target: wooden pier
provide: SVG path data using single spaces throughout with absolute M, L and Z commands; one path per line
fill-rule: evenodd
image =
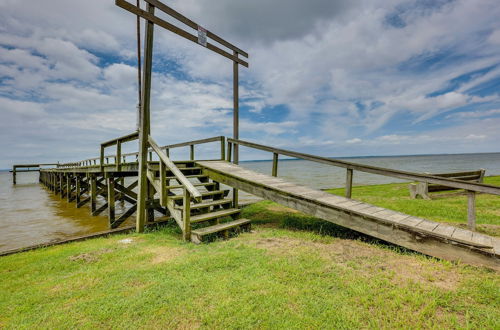
M 265 198 L 339 225 L 431 256 L 499 269 L 500 239 L 388 210 L 352 199 L 352 181 L 356 171 L 466 190 L 468 196 L 469 222 L 472 229 L 475 224 L 475 194 L 480 193 L 500 195 L 500 187 L 481 183 L 353 163 L 257 144 L 239 139 L 238 65 L 248 67 L 247 53 L 204 28 L 157 0 L 146 0 L 145 10 L 124 0 L 115 0 L 118 6 L 146 21 L 142 79 L 139 79 L 139 122 L 137 131 L 101 144 L 99 157 L 70 163 L 57 164 L 52 168 L 38 168 L 41 183 L 51 191 L 74 203 L 76 207 L 88 207 L 93 216 L 107 211 L 110 229 L 119 228 L 129 218 L 135 215 L 137 232 L 142 232 L 146 223 L 152 224 L 171 219 L 176 222 L 182 231 L 183 240 L 198 243 L 208 237 L 219 235 L 226 237 L 250 228 L 250 220 L 240 218 L 241 211 L 238 202 L 238 189 Z M 169 145 L 161 146 L 152 137 L 150 127 L 150 101 L 153 47 L 153 33 L 155 24 L 231 60 L 233 65 L 233 138 L 217 137 Z M 346 169 L 346 196 L 337 196 L 277 178 L 279 155 L 321 163 Z M 273 160 L 271 175 L 253 172 L 239 166 L 239 146 L 270 152 Z M 207 143 L 220 143 L 220 152 L 210 160 L 196 158 L 195 146 Z M 170 149 L 189 147 L 190 160 L 171 161 Z M 189 32 L 154 15 L 157 9 L 188 27 Z M 122 154 L 122 144 L 138 140 L 138 153 Z M 122 201 L 127 207 L 123 213 L 117 215 L 115 205 Z M 24 165 L 15 165 L 13 169 L 14 185 L 16 172 Z M 111 148 L 115 148 L 115 154 L 105 154 Z M 193 30 L 198 32 L 198 37 L 192 34 Z M 232 191 L 223 185 L 232 187 Z

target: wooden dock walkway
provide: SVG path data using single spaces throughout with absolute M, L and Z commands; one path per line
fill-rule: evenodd
M 500 239 L 452 226 L 423 219 L 329 193 L 289 182 L 280 178 L 255 172 L 225 161 L 200 161 L 196 163 L 203 168 L 203 173 L 217 181 L 233 187 L 297 210 L 309 215 L 317 217 L 347 228 L 432 256 L 449 260 L 458 260 L 467 263 L 500 269 Z

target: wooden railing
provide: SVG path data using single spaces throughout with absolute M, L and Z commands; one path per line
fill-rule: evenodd
M 101 170 L 103 170 L 104 162 L 105 157 L 104 152 L 106 148 L 112 146 L 116 145 L 116 154 L 114 157 L 114 161 L 117 171 L 121 171 L 121 161 L 122 157 L 121 152 L 121 147 L 122 143 L 123 143 L 135 140 L 139 138 L 139 132 L 135 132 L 130 134 L 102 143 L 100 147 L 100 162 Z
M 155 185 L 156 179 L 149 170 L 147 173 L 148 180 L 154 185 L 159 192 L 160 196 L 160 204 L 164 207 L 169 208 L 172 216 L 177 221 L 183 232 L 185 241 L 190 239 L 191 225 L 190 217 L 191 211 L 191 202 L 192 198 L 196 202 L 201 202 L 202 198 L 202 195 L 171 160 L 158 144 L 154 140 L 151 136 L 148 136 L 148 144 L 160 159 L 159 164 L 159 184 Z M 176 204 L 169 205 L 169 193 L 167 189 L 168 185 L 166 177 L 166 172 L 167 168 L 171 172 L 177 181 L 182 185 L 183 193 L 183 205 L 182 220 L 175 211 L 174 206 Z
M 352 193 L 353 171 L 357 171 L 408 180 L 442 185 L 467 191 L 468 201 L 468 223 L 470 228 L 474 230 L 475 224 L 475 193 L 483 193 L 495 195 L 500 195 L 500 187 L 498 186 L 454 179 L 435 176 L 434 175 L 404 171 L 361 164 L 334 159 L 272 147 L 246 141 L 227 138 L 228 147 L 227 160 L 231 162 L 231 151 L 235 145 L 243 146 L 273 153 L 272 175 L 277 177 L 278 171 L 278 161 L 279 155 L 282 155 L 291 157 L 339 167 L 346 169 L 346 183 L 345 196 L 351 199 Z

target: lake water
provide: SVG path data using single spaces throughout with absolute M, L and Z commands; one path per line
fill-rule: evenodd
M 18 173 L 16 186 L 12 185 L 11 173 L 5 172 L 0 172 L 0 251 L 67 238 L 74 236 L 92 233 L 108 229 L 107 219 L 105 212 L 100 216 L 91 216 L 87 205 L 79 209 L 75 208 L 75 203 L 69 203 L 49 191 L 43 186 L 38 183 L 38 172 Z M 415 172 L 426 172 L 433 173 L 472 170 L 482 168 L 486 169 L 486 175 L 500 175 L 500 153 L 483 154 L 438 155 L 418 156 L 376 157 L 351 158 L 345 160 L 351 162 Z M 330 166 L 301 160 L 280 160 L 277 175 L 290 181 L 320 189 L 335 187 L 342 187 L 345 183 L 345 169 Z M 354 184 L 358 185 L 403 182 L 398 179 L 358 172 L 354 172 Z M 271 174 L 272 161 L 246 161 L 239 165 L 266 174 Z M 253 200 L 251 196 L 242 194 L 242 201 Z M 133 223 L 134 218 L 130 218 L 124 225 Z M 120 213 L 120 205 L 117 205 L 117 213 Z

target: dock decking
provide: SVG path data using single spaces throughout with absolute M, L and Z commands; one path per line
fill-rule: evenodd
M 225 161 L 198 161 L 197 164 L 203 168 L 203 173 L 217 181 L 252 194 L 278 203 L 347 228 L 435 257 L 451 260 L 459 260 L 467 263 L 500 269 L 500 239 L 452 226 L 423 219 L 332 194 L 289 182 L 279 178 L 255 172 Z

